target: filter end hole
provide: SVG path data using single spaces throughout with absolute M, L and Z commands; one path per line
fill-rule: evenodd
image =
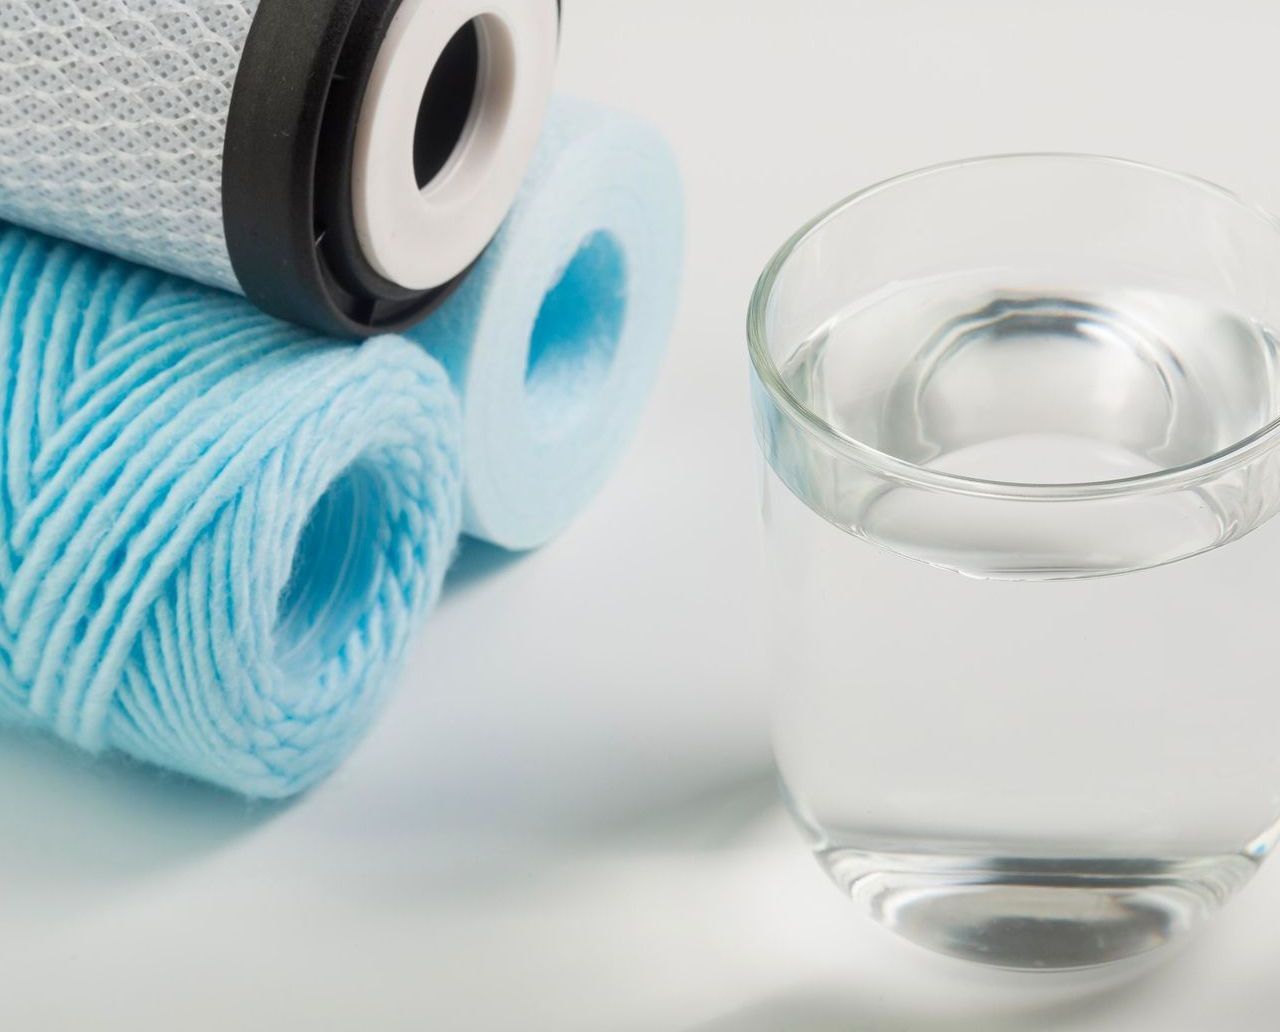
M 457 150 L 467 130 L 479 92 L 481 73 L 481 47 L 477 21 L 473 19 L 462 26 L 446 45 L 429 78 L 420 103 L 413 147 L 414 172 L 419 189 L 424 189 L 438 177 Z

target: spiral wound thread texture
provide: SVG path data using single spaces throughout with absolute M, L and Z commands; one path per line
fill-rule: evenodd
M 223 229 L 222 155 L 233 84 L 259 0 L 0 0 L 0 216 L 217 286 L 237 290 Z
M 388 336 L 355 348 L 329 344 L 259 313 L 242 300 L 186 284 L 28 232 L 0 226 L 0 718 L 40 725 L 88 750 L 113 749 L 260 797 L 294 794 L 327 774 L 354 745 L 397 669 L 409 636 L 436 596 L 457 538 L 460 517 L 459 412 L 442 369 L 419 348 Z

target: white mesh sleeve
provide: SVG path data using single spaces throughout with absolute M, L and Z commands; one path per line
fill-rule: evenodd
M 0 218 L 81 242 L 147 264 L 228 289 L 237 289 L 224 235 L 221 190 L 223 142 L 235 73 L 259 0 L 0 0 Z

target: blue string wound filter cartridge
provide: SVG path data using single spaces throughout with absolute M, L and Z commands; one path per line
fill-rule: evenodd
M 247 296 L 266 311 L 336 336 L 363 336 L 413 323 L 439 301 L 489 242 L 510 205 L 532 153 L 551 91 L 559 34 L 559 0 L 1 0 L 0 5 L 0 218 Z
M 556 98 L 527 180 L 506 222 L 471 274 L 430 319 L 410 333 L 445 365 L 462 399 L 464 426 L 464 531 L 513 551 L 538 547 L 564 529 L 602 486 L 632 436 L 657 375 L 676 314 L 683 263 L 683 189 L 671 148 L 656 130 L 628 116 L 575 100 Z
M 25 230 L 0 226 L 0 719 L 45 729 L 90 752 L 113 750 L 257 797 L 284 797 L 305 789 L 333 770 L 361 737 L 398 670 L 407 644 L 435 598 L 456 544 L 461 516 L 460 413 L 446 373 L 418 347 L 398 337 L 380 337 L 352 349 L 267 316 L 242 300 Z

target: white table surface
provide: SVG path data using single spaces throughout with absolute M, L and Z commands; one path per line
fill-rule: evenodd
M 690 201 L 689 262 L 683 313 L 662 383 L 638 441 L 609 489 L 565 538 L 541 554 L 512 562 L 473 548 L 415 653 L 410 675 L 372 736 L 336 779 L 292 806 L 251 808 L 222 794 L 118 764 L 92 764 L 45 740 L 0 734 L 0 1029 L 422 1028 L 445 1032 L 833 1032 L 837 1030 L 1224 1029 L 1280 1027 L 1280 863 L 1265 871 L 1202 937 L 1145 978 L 1105 989 L 1050 979 L 997 979 L 899 943 L 837 895 L 778 811 L 769 765 L 742 321 L 749 288 L 771 251 L 807 216 L 857 187 L 910 168 L 969 154 L 1042 149 L 1111 152 L 1203 174 L 1280 210 L 1280 95 L 1274 72 L 1280 5 L 1260 1 L 1016 0 L 568 0 L 561 88 L 642 113 L 666 128 L 684 164 Z

